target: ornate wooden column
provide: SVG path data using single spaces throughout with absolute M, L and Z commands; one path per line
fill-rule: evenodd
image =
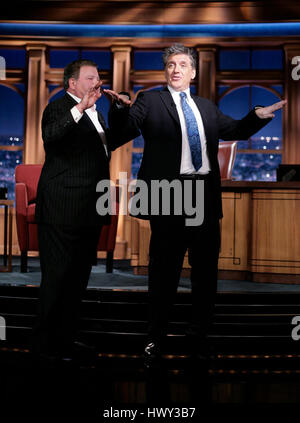
M 299 164 L 300 162 L 299 133 L 300 135 L 300 54 L 300 45 L 297 44 L 284 45 L 285 55 L 285 83 L 284 98 L 288 100 L 288 102 L 283 109 L 283 148 L 282 163 L 287 164 Z
M 111 49 L 113 56 L 113 70 L 112 89 L 117 92 L 124 91 L 130 91 L 130 58 L 131 46 L 112 46 Z M 131 174 L 132 141 L 119 148 L 112 153 L 110 168 L 111 179 L 114 181 L 118 180 L 120 172 L 127 172 L 127 178 L 129 181 Z M 131 235 L 131 218 L 125 215 L 120 215 L 119 218 L 116 249 L 115 256 L 119 258 L 130 258 L 130 252 L 128 249 L 128 245 L 130 245 Z M 128 193 L 124 193 L 124 186 L 122 196 L 127 195 L 128 197 Z M 123 131 L 121 127 L 119 131 Z
M 44 159 L 44 152 L 41 134 L 41 120 L 43 111 L 47 103 L 47 92 L 45 80 L 45 51 L 46 47 L 41 45 L 35 46 L 27 46 L 27 64 L 28 74 L 27 87 L 25 131 L 25 144 L 23 162 L 27 164 L 43 163 Z
M 197 47 L 198 55 L 198 87 L 197 94 L 202 97 L 206 98 L 210 100 L 215 101 L 216 93 L 216 82 L 215 84 L 216 76 L 216 61 L 215 57 L 216 53 L 216 49 L 213 47 Z

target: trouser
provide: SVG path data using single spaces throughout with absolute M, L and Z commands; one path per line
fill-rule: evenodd
M 77 227 L 69 225 L 56 225 L 40 223 L 38 227 L 38 233 L 41 269 L 42 275 L 40 290 L 37 321 L 34 330 L 34 336 L 36 343 L 36 348 L 40 351 L 49 351 L 67 349 L 75 339 L 78 329 L 81 301 L 89 279 L 91 268 L 96 256 L 96 249 L 102 227 Z
M 172 217 L 166 216 L 154 216 L 150 218 L 151 234 L 149 253 L 149 321 L 148 334 L 149 340 L 159 342 L 165 333 L 171 308 L 174 303 L 185 254 L 188 249 L 188 258 L 191 269 L 191 291 L 192 313 L 190 327 L 195 335 L 205 337 L 212 319 L 217 288 L 218 260 L 220 245 L 220 233 L 219 220 L 213 209 L 212 192 L 210 188 L 210 179 L 205 184 L 205 216 L 203 224 L 199 226 L 185 226 L 185 219 L 181 216 Z

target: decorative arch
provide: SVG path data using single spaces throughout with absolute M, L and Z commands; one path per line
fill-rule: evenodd
M 48 102 L 59 92 L 63 89 L 63 86 L 61 85 L 57 87 L 50 92 L 52 93 L 49 93 L 48 100 Z
M 8 83 L 4 81 L 0 81 L 0 85 L 2 85 L 6 87 L 11 89 L 17 93 L 24 99 L 25 97 L 24 93 L 19 88 L 12 84 Z
M 236 85 L 230 87 L 221 94 L 218 98 L 219 102 L 220 101 L 227 95 L 235 91 L 240 88 L 251 87 L 256 87 L 265 89 L 269 91 L 275 95 L 281 100 L 282 99 L 282 95 L 276 90 L 270 86 L 262 85 L 264 84 L 252 83 L 248 83 L 244 84 L 240 84 Z
M 149 91 L 158 88 L 162 86 L 162 83 L 157 83 L 153 85 L 151 84 L 147 84 L 142 88 L 138 90 L 138 91 L 134 93 L 132 89 L 130 93 L 132 97 L 132 98 L 136 99 L 139 93 L 146 91 Z
M 276 169 L 282 160 L 282 121 L 278 112 L 269 124 L 261 129 L 247 140 L 239 140 L 237 154 L 233 171 L 233 177 L 235 180 L 268 181 L 272 181 L 276 180 Z M 221 94 L 219 98 L 219 106 L 223 113 L 228 114 L 238 119 L 245 115 L 255 103 L 260 105 L 266 95 L 266 101 L 275 102 L 282 97 L 281 93 L 269 85 L 257 83 L 244 83 L 232 85 Z M 237 92 L 238 90 L 242 91 L 235 97 L 230 95 Z M 249 95 L 248 101 L 243 99 L 245 94 Z M 250 91 L 255 88 L 255 92 Z

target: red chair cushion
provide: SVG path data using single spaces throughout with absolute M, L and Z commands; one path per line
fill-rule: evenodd
M 35 223 L 35 210 L 36 204 L 34 203 L 35 204 L 30 204 L 27 208 L 27 222 L 31 223 Z

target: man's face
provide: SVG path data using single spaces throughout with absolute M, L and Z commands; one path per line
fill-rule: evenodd
M 89 89 L 93 88 L 100 80 L 100 78 L 96 67 L 92 66 L 81 66 L 79 74 L 78 79 L 72 78 L 69 79 L 69 91 L 73 94 L 82 99 Z
M 175 54 L 170 56 L 167 63 L 165 67 L 165 75 L 168 85 L 177 91 L 183 91 L 190 86 L 190 81 L 195 77 L 196 73 L 195 69 L 192 66 L 191 61 L 189 56 L 185 54 Z

